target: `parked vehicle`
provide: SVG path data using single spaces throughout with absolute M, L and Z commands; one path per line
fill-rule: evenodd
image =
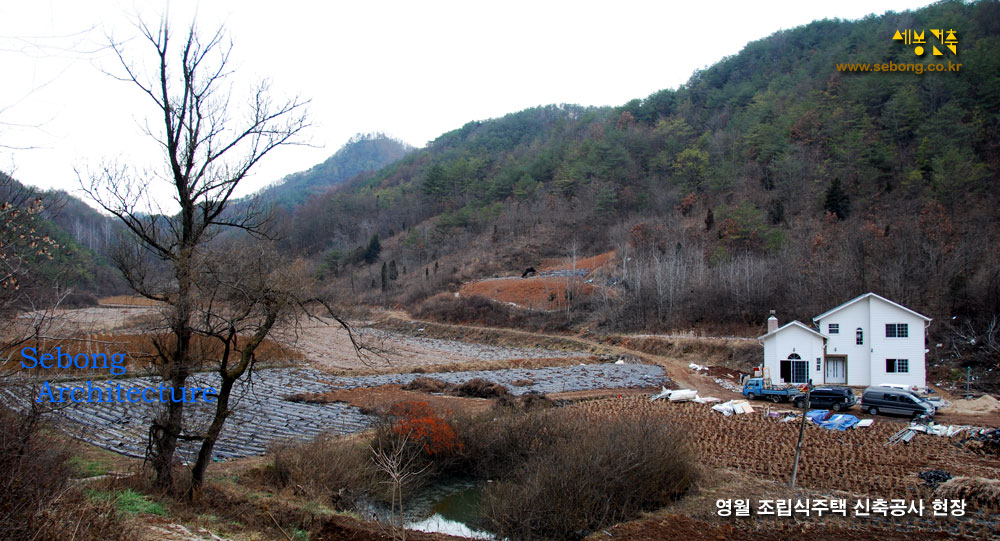
M 769 378 L 748 378 L 744 383 L 742 394 L 748 399 L 752 400 L 756 398 L 769 399 L 774 403 L 785 402 L 801 393 L 798 388 L 793 386 L 783 387 L 774 386 Z
M 857 403 L 857 399 L 852 390 L 846 387 L 817 387 L 812 389 L 809 395 L 810 407 L 820 409 L 832 409 L 838 412 L 848 409 Z M 806 395 L 803 394 L 794 398 L 794 406 L 802 409 L 805 405 Z
M 933 416 L 936 411 L 935 406 L 928 401 L 909 391 L 882 386 L 872 386 L 864 390 L 861 400 L 861 409 L 869 414 L 876 415 L 880 413 L 890 413 L 917 417 L 922 415 Z

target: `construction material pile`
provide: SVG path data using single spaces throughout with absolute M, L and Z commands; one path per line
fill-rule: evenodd
M 984 455 L 990 455 L 996 457 L 1000 457 L 1000 429 L 984 429 L 967 437 L 959 442 L 961 446 L 974 453 Z

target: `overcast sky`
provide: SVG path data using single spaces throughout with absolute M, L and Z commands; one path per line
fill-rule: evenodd
M 240 192 L 246 193 L 325 160 L 355 133 L 381 131 L 419 147 L 468 121 L 491 118 L 543 104 L 618 105 L 685 82 L 694 71 L 740 51 L 747 42 L 823 18 L 857 19 L 868 14 L 919 8 L 930 1 L 877 0 L 724 2 L 716 1 L 493 2 L 269 1 L 129 1 L 35 0 L 0 4 L 0 169 L 33 186 L 76 190 L 75 168 L 93 167 L 107 158 L 154 164 L 158 150 L 140 130 L 151 104 L 132 87 L 101 73 L 116 66 L 106 47 L 108 34 L 122 40 L 138 34 L 131 22 L 139 14 L 154 25 L 164 11 L 181 31 L 197 16 L 198 27 L 208 30 L 223 26 L 233 40 L 234 93 L 242 96 L 252 81 L 269 77 L 278 96 L 298 95 L 311 100 L 308 139 L 313 146 L 280 149 L 264 161 Z

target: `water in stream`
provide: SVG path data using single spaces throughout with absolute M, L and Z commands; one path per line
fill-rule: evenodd
M 429 516 L 421 520 L 410 520 L 407 524 L 408 528 L 422 531 L 443 533 L 476 539 L 495 539 L 493 535 L 487 532 L 476 529 L 472 526 L 480 521 L 480 512 L 479 508 L 482 490 L 482 486 L 478 484 L 467 484 L 447 487 L 454 492 L 444 493 L 439 492 L 428 494 L 426 501 L 430 500 Z
M 497 539 L 493 534 L 480 528 L 481 520 L 479 507 L 483 485 L 479 482 L 456 480 L 421 489 L 417 494 L 404 495 L 404 520 L 407 528 L 427 532 L 435 532 L 476 539 Z M 380 507 L 372 510 L 385 522 L 390 521 L 388 508 Z

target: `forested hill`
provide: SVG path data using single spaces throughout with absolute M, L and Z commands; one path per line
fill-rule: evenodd
M 74 292 L 67 300 L 69 305 L 96 301 L 94 294 L 114 294 L 124 290 L 125 284 L 119 273 L 112 265 L 108 255 L 118 230 L 118 224 L 69 194 L 59 191 L 37 191 L 0 172 L 0 248 L 0 265 L 5 276 L 27 272 L 20 280 L 26 287 L 70 289 Z
M 287 207 L 293 207 L 302 203 L 312 196 L 362 173 L 376 171 L 400 159 L 413 150 L 412 146 L 380 133 L 356 135 L 328 159 L 306 171 L 290 174 L 278 183 L 263 190 L 259 194 L 264 201 L 274 202 Z
M 956 315 L 976 318 L 1000 312 L 1000 261 L 993 247 L 1000 236 L 997 183 L 1000 118 L 1000 7 L 996 1 L 942 2 L 917 11 L 873 16 L 857 21 L 820 21 L 751 42 L 741 52 L 697 73 L 678 90 L 664 90 L 611 110 L 549 105 L 461 127 L 371 177 L 356 180 L 306 204 L 289 219 L 286 249 L 317 256 L 329 277 L 379 274 L 369 246 L 378 235 L 381 259 L 421 272 L 382 291 L 366 278 L 360 288 L 376 298 L 414 302 L 464 280 L 498 272 L 548 256 L 567 256 L 573 247 L 587 254 L 615 248 L 631 257 L 618 268 L 627 286 L 604 300 L 604 323 L 631 328 L 665 328 L 731 321 L 759 324 L 772 307 L 788 317 L 807 318 L 858 294 L 872 290 L 940 319 Z M 948 63 L 962 63 L 960 72 L 888 73 L 838 72 L 836 63 Z M 956 30 L 958 54 L 931 55 L 932 29 Z M 928 52 L 921 57 L 892 35 L 901 29 L 926 29 Z M 448 278 L 431 279 L 427 270 L 441 263 Z

